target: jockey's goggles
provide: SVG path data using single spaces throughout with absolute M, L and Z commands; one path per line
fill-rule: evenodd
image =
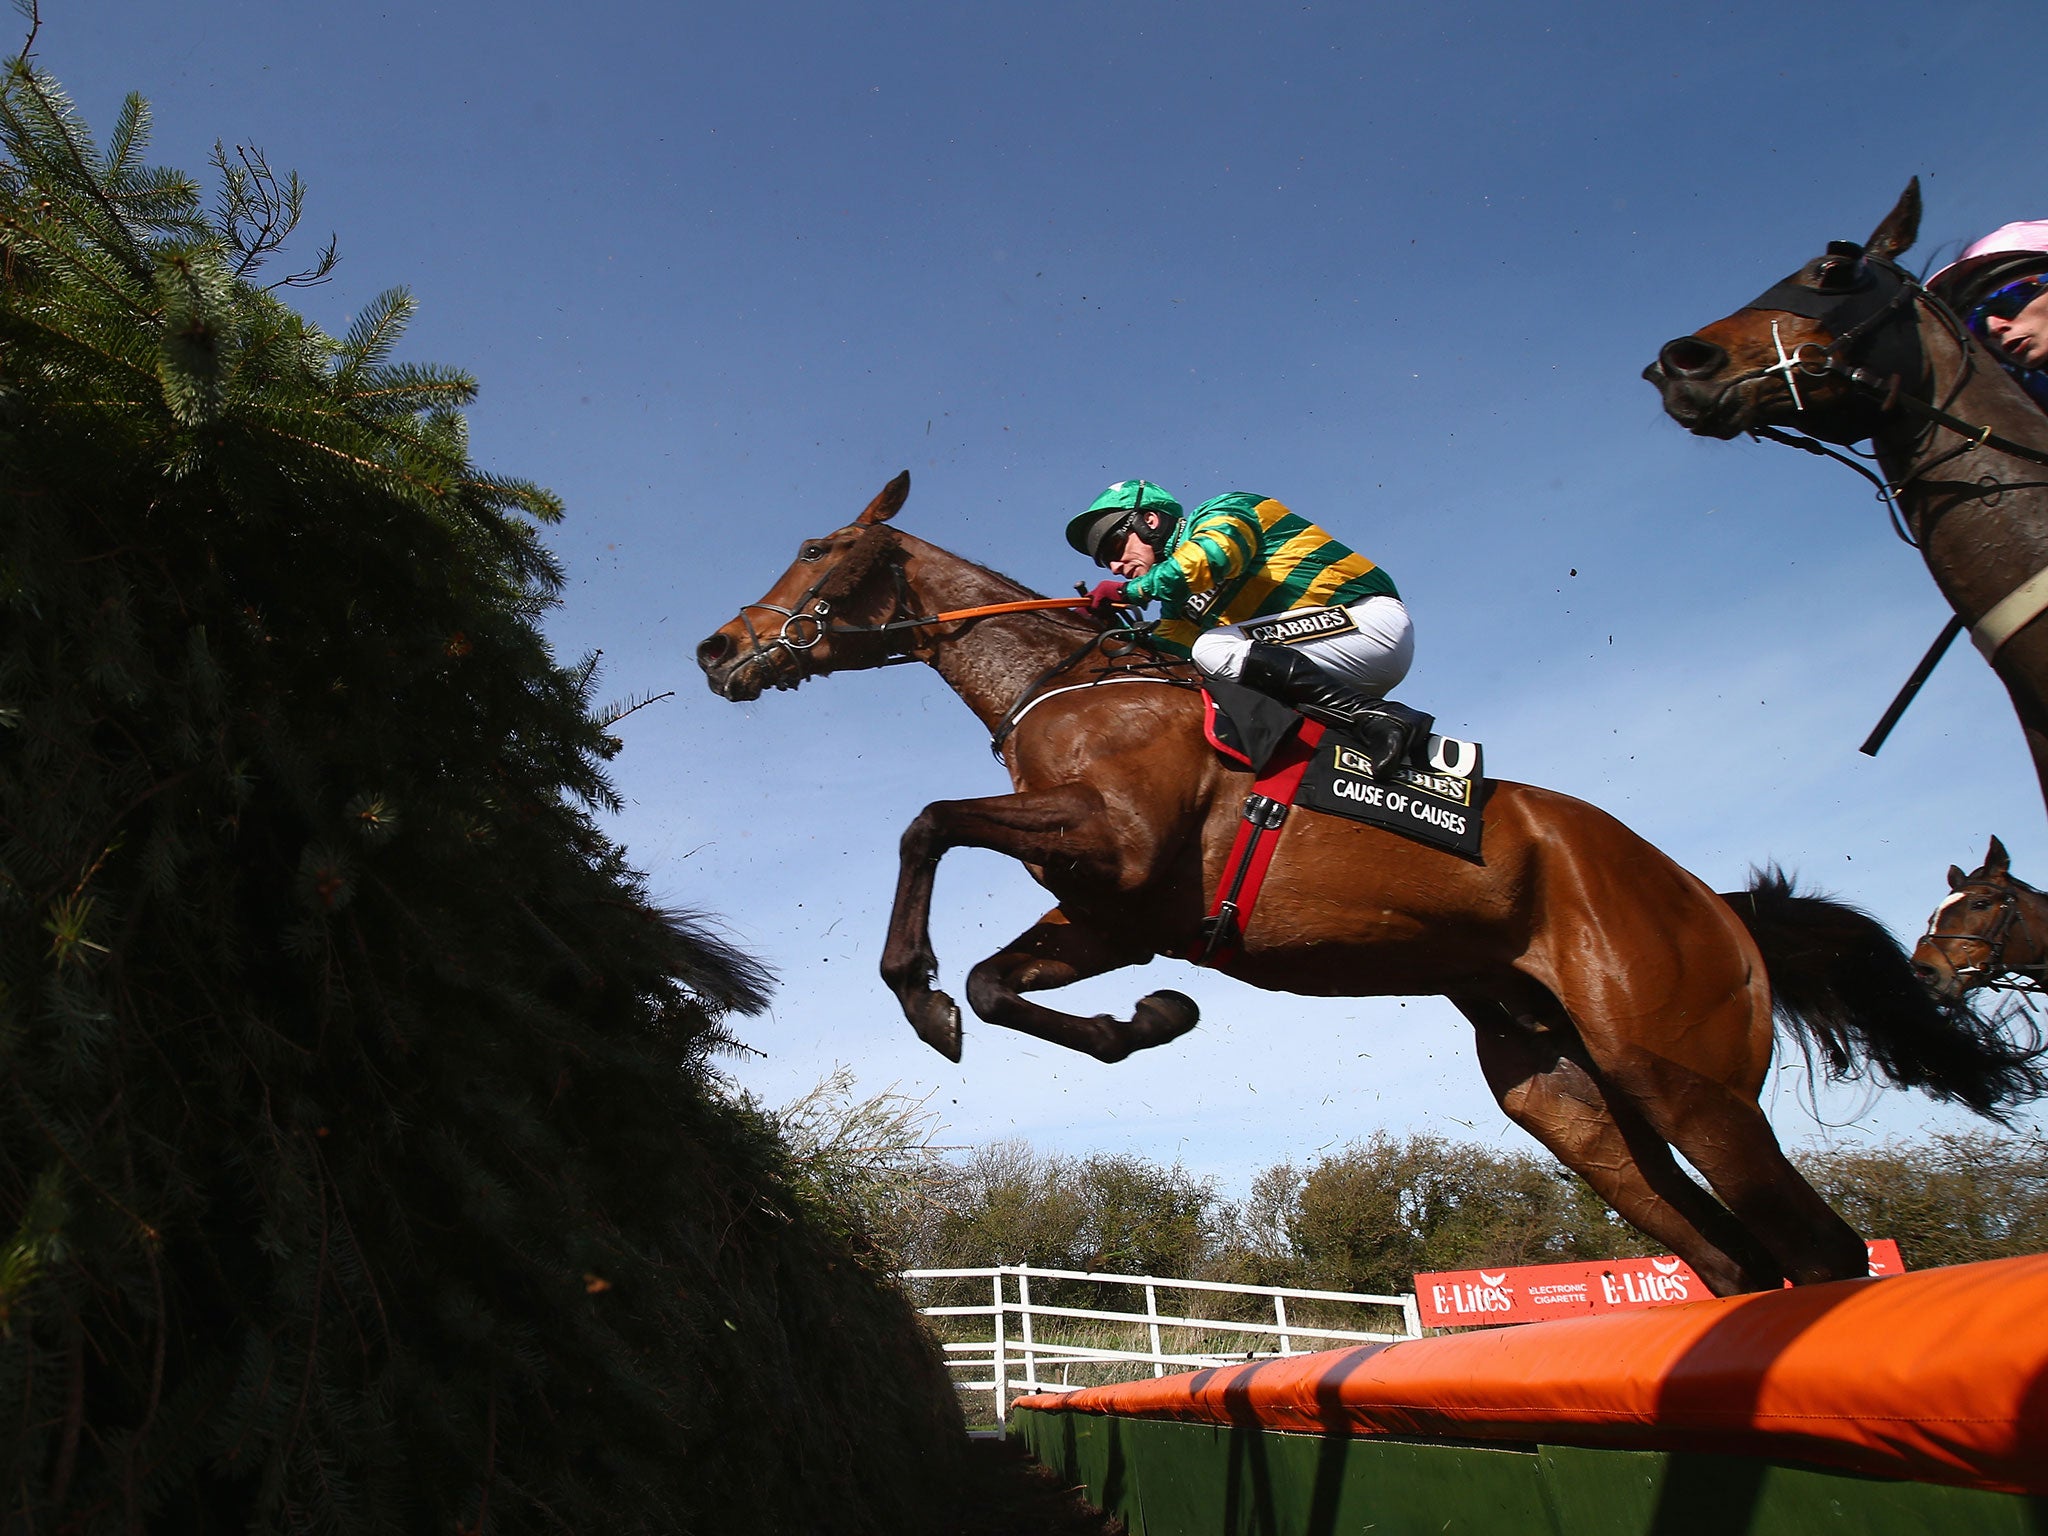
M 1094 563 L 1103 568 L 1107 568 L 1112 560 L 1122 554 L 1127 536 L 1137 528 L 1138 511 L 1134 509 L 1102 533 L 1095 544 Z
M 2019 279 L 2000 287 L 1971 309 L 1968 320 L 1971 328 L 1981 333 L 1986 321 L 1994 318 L 2008 320 L 2014 319 L 2048 290 L 2048 273 L 2038 273 Z

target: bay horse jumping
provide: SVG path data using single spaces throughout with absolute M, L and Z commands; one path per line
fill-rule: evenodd
M 1950 893 L 1935 909 L 1911 957 L 1915 973 L 1938 1003 L 1962 1007 L 1971 993 L 1983 989 L 2038 994 L 2048 979 L 2048 896 L 2010 873 L 2008 851 L 1995 835 L 1990 841 L 1983 864 L 1968 875 L 1952 864 L 1947 874 Z
M 1915 982 L 1902 950 L 1871 918 L 1765 875 L 1749 891 L 1724 899 L 1606 813 L 1567 795 L 1496 780 L 1485 804 L 1481 863 L 1361 823 L 1299 810 L 1286 819 L 1260 900 L 1225 971 L 1264 989 L 1319 996 L 1446 995 L 1472 1024 L 1482 1071 L 1503 1109 L 1631 1223 L 1687 1260 L 1718 1294 L 1865 1274 L 1862 1242 L 1793 1169 L 1757 1102 L 1773 1049 L 1773 1004 L 1839 1072 L 1862 1066 L 1990 1113 L 2042 1090 L 2029 1058 L 1953 1027 Z M 852 524 L 808 541 L 766 594 L 700 644 L 697 656 L 714 693 L 740 702 L 829 673 L 915 660 L 931 665 L 992 734 L 1015 792 L 928 804 L 906 830 L 880 971 L 921 1039 L 958 1061 L 961 1015 L 936 981 L 929 922 L 937 863 L 954 846 L 984 847 L 1022 861 L 1058 904 L 967 975 L 966 998 L 981 1019 L 1113 1062 L 1193 1029 L 1197 1005 L 1176 990 L 1150 992 L 1127 1019 L 1062 1013 L 1024 996 L 1194 948 L 1253 778 L 1207 745 L 1196 672 L 989 570 L 888 526 L 908 495 L 908 473 L 892 481 Z M 1707 1181 L 1704 1189 L 1679 1166 L 1674 1149 Z
M 1905 538 L 1920 550 L 1939 589 L 2009 692 L 2048 800 L 2048 624 L 2035 622 L 2048 605 L 2048 418 L 1975 340 L 1956 310 L 1970 298 L 1939 277 L 1926 288 L 1896 262 L 1917 238 L 1922 204 L 1916 177 L 1864 244 L 1838 242 L 1746 307 L 1665 345 L 1643 376 L 1659 389 L 1666 413 L 1695 434 L 1721 439 L 1752 433 L 1842 458 L 1821 446 L 1870 440 Z M 1946 633 L 1908 688 L 1923 679 L 1950 635 Z M 1785 434 L 1794 425 L 1819 443 Z M 1865 750 L 1874 751 L 1893 714 Z

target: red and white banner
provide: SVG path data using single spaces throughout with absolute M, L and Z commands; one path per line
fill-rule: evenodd
M 1704 1299 L 1712 1294 L 1689 1266 L 1675 1257 L 1642 1257 L 1590 1262 L 1418 1274 L 1413 1278 L 1422 1324 L 1437 1328 L 1487 1326 L 1639 1309 Z M 1867 1240 L 1871 1276 L 1903 1274 L 1905 1268 L 1896 1242 L 1889 1239 Z

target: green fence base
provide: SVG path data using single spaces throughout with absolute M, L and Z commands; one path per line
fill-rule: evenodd
M 1131 1536 L 1570 1536 L 1805 1536 L 1822 1531 L 1870 1536 L 2048 1536 L 2048 1498 L 1885 1480 L 1805 1466 L 1730 1456 L 1549 1446 L 1433 1442 L 1284 1433 L 1257 1428 L 1019 1409 L 1009 1426 L 1038 1459 L 1126 1524 Z

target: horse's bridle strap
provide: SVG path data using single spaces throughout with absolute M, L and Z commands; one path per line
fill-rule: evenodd
M 946 611 L 935 615 L 890 620 L 876 625 L 831 624 L 831 603 L 820 594 L 832 574 L 828 572 L 789 608 L 763 601 L 742 605 L 740 620 L 754 645 L 754 656 L 765 657 L 776 650 L 807 651 L 828 635 L 862 635 L 881 634 L 1010 613 L 1086 607 L 1092 601 L 1085 597 L 1027 599 Z M 763 639 L 748 615 L 755 610 L 783 616 L 783 622 L 775 636 Z M 889 657 L 889 663 L 915 660 L 908 654 Z
M 1995 433 L 1987 426 L 1980 427 L 1912 395 L 1899 392 L 1896 403 L 1922 418 L 1947 429 L 1966 439 L 1965 451 L 1989 447 L 2003 454 L 2037 464 L 2048 465 L 2048 454 Z M 1879 377 L 1862 368 L 1836 366 L 1834 370 L 1866 392 L 1889 395 L 1894 392 L 1894 380 Z
M 1971 629 L 1972 641 L 1988 662 L 1994 659 L 2000 649 L 2022 629 L 2048 610 L 2048 568 L 2044 568 L 1998 602 Z
M 1884 330 L 1918 304 L 1925 303 L 1940 313 L 1951 333 L 1963 338 L 1968 330 L 1950 306 L 1903 269 L 1887 261 L 1882 265 L 1897 281 L 1897 287 L 1883 303 L 1868 306 L 1825 347 L 1815 343 L 1804 344 L 1772 366 L 1755 368 L 1726 382 L 1729 387 L 1775 373 L 1796 371 L 1809 377 L 1838 376 L 1857 388 L 1881 398 L 1887 411 L 1897 405 L 1968 440 L 1959 452 L 1989 447 L 2007 455 L 2048 466 L 2048 455 L 1956 416 L 1901 389 L 1901 375 L 1855 365 L 1847 355 L 1876 332 Z M 1793 284 L 1784 282 L 1763 295 L 1748 308 L 1782 310 L 1809 318 L 1824 318 L 1831 305 L 1826 295 L 1813 295 Z M 1930 465 L 1921 465 L 1915 474 L 1924 473 Z
M 1981 979 L 1972 984 L 2006 990 L 2032 990 L 2038 988 L 2048 961 L 2008 962 L 2004 953 L 2016 927 L 2025 930 L 2025 919 L 2021 912 L 2019 891 L 1990 885 L 1999 902 L 1999 914 L 1985 933 L 1944 932 L 1936 924 L 1947 904 L 1932 915 L 1922 942 L 1971 942 L 1983 946 L 1987 952 L 1983 965 L 1953 967 L 1958 978 L 1975 975 Z M 2006 976 L 2023 977 L 2022 981 L 2001 981 Z

